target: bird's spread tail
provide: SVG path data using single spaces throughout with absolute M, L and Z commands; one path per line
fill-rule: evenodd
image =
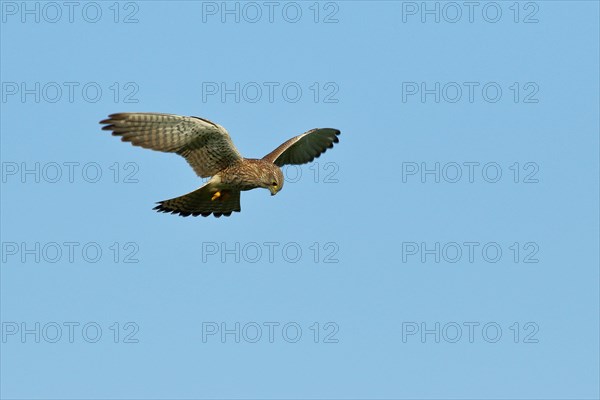
M 240 191 L 224 189 L 225 190 L 219 190 L 209 183 L 198 189 L 185 195 L 175 198 L 159 202 L 154 209 L 160 212 L 178 214 L 185 217 L 190 216 L 208 216 L 213 213 L 215 217 L 226 216 L 230 216 L 232 212 L 237 212 L 241 211 L 240 202 Z

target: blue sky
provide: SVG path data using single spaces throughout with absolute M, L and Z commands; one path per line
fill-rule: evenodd
M 325 398 L 578 398 L 599 398 L 599 355 L 598 186 L 599 79 L 598 2 L 391 2 L 168 2 L 164 1 L 48 3 L 1 1 L 1 159 L 2 163 L 1 396 L 8 399 Z M 201 116 L 226 126 L 242 155 L 259 158 L 290 137 L 319 126 L 341 129 L 340 143 L 310 165 L 285 169 L 287 184 L 276 197 L 261 189 L 242 193 L 242 211 L 229 218 L 182 218 L 152 211 L 155 202 L 191 192 L 202 183 L 182 158 L 132 147 L 100 130 L 98 122 L 112 112 L 149 111 Z

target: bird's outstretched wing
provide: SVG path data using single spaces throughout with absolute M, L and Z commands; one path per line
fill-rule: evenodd
M 243 158 L 235 147 L 228 133 L 222 126 L 201 118 L 157 113 L 116 113 L 99 122 L 106 125 L 101 129 L 112 131 L 113 135 L 120 136 L 122 141 L 129 142 L 136 146 L 164 152 L 176 153 L 184 157 L 199 176 L 204 177 L 212 176 L 224 168 Z
M 280 167 L 287 164 L 304 164 L 312 161 L 323 153 L 329 148 L 332 148 L 335 143 L 339 142 L 338 135 L 340 135 L 340 130 L 329 128 L 317 128 L 292 138 L 285 142 L 263 158 L 263 160 L 272 162 Z

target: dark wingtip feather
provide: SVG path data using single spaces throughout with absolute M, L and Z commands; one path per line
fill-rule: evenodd
M 111 124 L 118 120 L 122 120 L 127 118 L 127 113 L 114 113 L 108 115 L 108 118 L 104 119 L 99 122 L 101 124 Z
M 117 120 L 126 119 L 129 113 L 113 113 L 108 116 L 110 119 Z
M 325 130 L 325 129 L 333 131 L 336 136 L 337 136 L 341 135 L 341 131 L 337 129 L 333 128 L 318 128 L 321 129 Z

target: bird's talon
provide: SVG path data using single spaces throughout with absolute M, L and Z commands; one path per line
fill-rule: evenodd
M 222 192 L 218 191 L 212 196 L 211 200 L 213 201 L 219 198 L 220 196 L 221 198 L 221 193 Z

